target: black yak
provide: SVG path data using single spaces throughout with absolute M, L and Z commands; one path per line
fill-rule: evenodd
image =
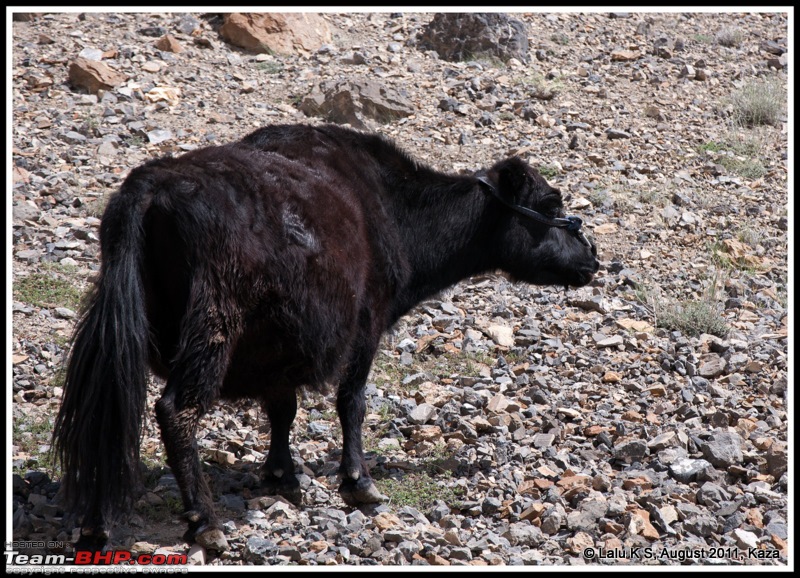
M 403 315 L 423 300 L 470 276 L 499 269 L 518 282 L 583 287 L 599 270 L 595 247 L 583 234 L 579 217 L 565 217 L 561 194 L 525 162 L 513 156 L 471 175 L 445 174 L 417 162 L 384 137 L 337 126 L 280 125 L 263 128 L 234 143 L 153 160 L 132 170 L 105 210 L 100 229 L 102 265 L 98 281 L 77 328 L 68 364 L 62 402 L 54 430 L 54 447 L 64 469 L 62 484 L 68 510 L 82 518 L 81 548 L 105 544 L 108 528 L 130 505 L 138 467 L 148 368 L 167 382 L 155 409 L 169 464 L 180 486 L 189 527 L 185 539 L 219 551 L 227 547 L 198 455 L 195 437 L 198 421 L 217 399 L 255 398 L 263 405 L 271 424 L 271 442 L 263 473 L 265 486 L 297 501 L 300 492 L 288 440 L 296 412 L 298 389 L 337 385 L 337 408 L 343 435 L 340 495 L 351 507 L 381 500 L 363 457 L 361 428 L 365 413 L 364 385 L 382 335 Z

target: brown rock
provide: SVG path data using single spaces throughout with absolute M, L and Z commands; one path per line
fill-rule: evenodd
M 759 529 L 763 528 L 763 517 L 760 511 L 756 508 L 751 508 L 746 511 L 746 521 L 755 527 Z
M 404 527 L 404 525 L 397 516 L 388 512 L 382 512 L 375 516 L 373 520 L 379 531 L 383 532 L 389 529 L 397 527 Z
M 622 487 L 626 490 L 633 490 L 639 488 L 643 490 L 647 490 L 652 489 L 653 486 L 651 480 L 645 477 L 638 477 L 630 478 L 623 481 Z
M 90 93 L 94 94 L 101 90 L 108 90 L 123 83 L 128 77 L 114 70 L 102 62 L 88 60 L 84 58 L 78 57 L 69 64 L 69 81 L 73 86 L 86 89 Z
M 659 533 L 650 522 L 650 515 L 648 511 L 639 509 L 635 509 L 631 511 L 631 526 L 635 526 L 639 533 L 646 538 L 652 540 L 657 540 L 659 537 Z
M 582 434 L 586 437 L 593 437 L 601 434 L 606 429 L 602 426 L 596 425 L 585 427 Z
M 785 555 L 788 551 L 788 542 L 782 539 L 778 536 L 774 534 L 770 534 L 770 539 L 775 546 Z
M 613 521 L 604 521 L 601 525 L 601 530 L 605 533 L 609 533 L 617 535 L 622 533 L 625 529 L 623 525 Z
M 643 418 L 641 414 L 633 410 L 627 410 L 622 414 L 621 418 L 626 421 L 638 422 L 642 422 Z
M 545 510 L 546 506 L 541 503 L 535 503 L 525 510 L 520 514 L 520 519 L 525 520 L 532 521 L 538 519 Z
M 179 53 L 184 51 L 184 49 L 181 45 L 176 38 L 171 35 L 167 34 L 156 41 L 155 45 L 158 49 L 166 52 Z
M 426 559 L 429 564 L 433 566 L 450 566 L 450 562 L 444 558 L 439 555 L 434 553 L 429 553 Z
M 522 494 L 536 493 L 537 487 L 536 483 L 537 479 L 532 480 L 525 480 L 518 484 L 517 489 L 517 493 Z
M 776 441 L 772 443 L 767 451 L 767 466 L 769 474 L 775 477 L 776 479 L 781 477 L 788 469 L 788 457 L 786 444 Z
M 319 15 L 311 13 L 233 13 L 226 15 L 224 24 L 219 31 L 222 38 L 235 45 L 256 52 L 273 52 L 281 54 L 299 53 L 308 56 L 326 43 L 331 42 L 331 31 L 326 21 Z
M 641 57 L 641 53 L 637 51 L 625 50 L 616 50 L 611 52 L 611 61 L 630 61 L 635 60 Z
M 511 401 L 502 394 L 497 394 L 491 398 L 487 405 L 487 410 L 491 412 L 497 413 L 505 411 Z
M 323 540 L 315 541 L 309 544 L 309 548 L 312 552 L 319 553 L 326 551 L 328 548 L 328 543 Z
M 411 439 L 416 442 L 427 441 L 439 441 L 442 437 L 442 431 L 440 427 L 433 425 L 421 425 L 419 428 L 412 432 Z
M 582 554 L 587 549 L 594 547 L 594 540 L 587 532 L 579 531 L 572 537 L 568 538 L 566 542 L 568 550 L 575 554 Z
M 575 488 L 591 488 L 591 477 L 587 475 L 580 474 L 576 475 L 563 477 L 557 482 L 557 486 L 566 491 Z

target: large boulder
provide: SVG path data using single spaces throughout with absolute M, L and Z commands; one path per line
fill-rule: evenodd
M 437 13 L 429 24 L 422 30 L 417 39 L 418 49 L 436 51 L 440 58 L 451 61 L 461 61 L 484 57 L 495 57 L 505 62 L 514 57 L 522 62 L 528 62 L 528 41 L 526 24 L 503 13 Z
M 414 105 L 404 94 L 395 89 L 367 79 L 357 79 L 355 80 L 344 80 L 324 81 L 314 86 L 311 93 L 300 104 L 299 109 L 308 116 L 319 116 L 330 122 L 341 124 L 349 123 L 353 127 L 361 129 L 369 129 L 366 119 L 371 119 L 383 124 L 416 113 Z
M 234 45 L 254 52 L 271 52 L 281 54 L 299 53 L 307 55 L 319 49 L 323 44 L 331 42 L 331 33 L 327 22 L 320 15 L 309 13 L 232 13 L 225 16 L 224 23 L 219 31 L 222 38 Z
M 70 62 L 68 72 L 69 83 L 75 87 L 84 89 L 93 95 L 100 90 L 109 90 L 121 84 L 128 79 L 125 75 L 113 69 L 101 62 L 87 59 L 79 56 Z

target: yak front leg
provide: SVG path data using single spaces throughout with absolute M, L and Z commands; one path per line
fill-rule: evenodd
M 355 356 L 344 379 L 340 383 L 337 400 L 337 408 L 343 434 L 343 452 L 340 470 L 341 483 L 338 491 L 346 504 L 355 507 L 365 504 L 383 502 L 389 498 L 380 493 L 371 477 L 363 455 L 362 434 L 362 427 L 366 412 L 365 387 L 375 348 L 363 350 Z

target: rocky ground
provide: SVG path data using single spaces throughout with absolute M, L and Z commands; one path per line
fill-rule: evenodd
M 155 156 L 233 140 L 261 125 L 283 122 L 323 122 L 298 110 L 320 82 L 362 79 L 392 90 L 407 112 L 384 125 L 367 117 L 358 121 L 395 139 L 415 157 L 444 171 L 475 170 L 511 154 L 521 155 L 570 196 L 570 209 L 585 218 L 603 266 L 593 286 L 576 290 L 515 285 L 496 275 L 470 279 L 412 312 L 387 336 L 369 381 L 365 441 L 373 476 L 390 501 L 377 507 L 350 510 L 336 494 L 340 431 L 331 399 L 306 396 L 292 433 L 297 462 L 303 464 L 304 503 L 299 507 L 262 494 L 256 474 L 269 446 L 269 425 L 256 405 L 216 406 L 203 422 L 199 442 L 232 550 L 221 555 L 192 548 L 193 562 L 215 565 L 282 564 L 319 565 L 612 565 L 647 564 L 784 565 L 788 564 L 788 258 L 786 60 L 787 14 L 516 14 L 528 29 L 529 60 L 447 62 L 414 43 L 432 14 L 325 14 L 331 40 L 309 54 L 259 55 L 236 48 L 218 36 L 219 14 L 47 14 L 13 25 L 13 341 L 13 539 L 69 542 L 75 534 L 57 499 L 59 474 L 47 451 L 60 396 L 61 368 L 82 294 L 98 267 L 98 224 L 105 198 L 133 167 Z M 113 543 L 136 552 L 188 552 L 176 483 L 165 464 L 156 423 L 149 414 L 142 444 L 147 486 L 129 523 L 115 531 Z M 68 83 L 69 63 L 80 56 L 102 61 L 126 79 L 114 88 L 91 93 Z M 775 94 L 778 115 L 766 124 L 748 124 L 745 113 L 756 98 Z M 168 32 L 183 51 L 155 43 Z M 149 394 L 154 402 L 162 384 L 153 382 Z

